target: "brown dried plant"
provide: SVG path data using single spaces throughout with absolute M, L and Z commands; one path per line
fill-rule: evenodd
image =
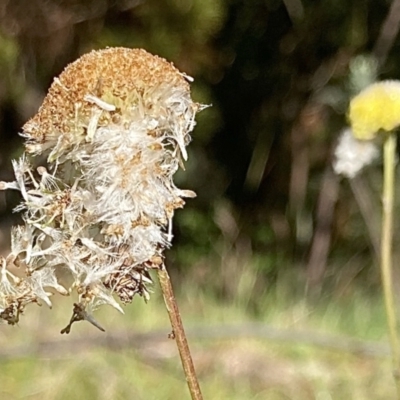
M 195 126 L 195 114 L 204 107 L 192 101 L 190 94 L 189 78 L 165 60 L 140 49 L 110 48 L 86 54 L 70 65 L 55 79 L 39 111 L 23 128 L 23 135 L 26 139 L 26 153 L 14 163 L 15 182 L 0 182 L 0 188 L 20 190 L 23 200 L 16 210 L 23 213 L 24 225 L 13 228 L 11 253 L 1 260 L 0 303 L 0 318 L 14 325 L 29 303 L 45 303 L 51 307 L 50 288 L 64 296 L 76 291 L 78 300 L 73 306 L 72 318 L 62 333 L 69 333 L 72 323 L 85 319 L 103 330 L 93 317 L 93 310 L 106 303 L 123 312 L 120 304 L 130 303 L 135 294 L 149 300 L 149 286 L 152 282 L 150 270 L 158 271 L 162 288 L 193 398 L 198 400 L 201 396 L 169 278 L 164 263 L 164 250 L 171 245 L 173 212 L 185 204 L 183 198 L 196 196 L 193 191 L 177 189 L 173 181 L 173 175 L 187 158 L 186 147 L 190 141 L 189 134 Z M 59 283 L 60 271 L 68 271 L 72 278 L 72 285 L 68 289 Z M 37 159 L 43 159 L 47 158 L 46 165 L 37 165 Z

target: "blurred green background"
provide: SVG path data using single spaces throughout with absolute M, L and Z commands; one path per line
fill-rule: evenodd
M 199 196 L 175 214 L 174 247 L 168 251 L 167 260 L 191 343 L 205 399 L 305 399 L 393 399 L 396 392 L 391 378 L 377 259 L 379 236 L 381 166 L 379 161 L 351 181 L 336 177 L 331 168 L 336 141 L 345 124 L 349 97 L 375 79 L 400 79 L 400 41 L 397 37 L 400 20 L 400 1 L 378 0 L 102 0 L 0 0 L 0 180 L 13 180 L 10 160 L 22 153 L 21 126 L 37 111 L 54 77 L 83 53 L 108 46 L 141 47 L 173 62 L 179 69 L 196 78 L 192 86 L 194 101 L 213 106 L 199 113 L 186 169 L 177 175 L 178 187 L 195 190 Z M 58 335 L 70 318 L 70 299 L 57 299 L 53 310 L 30 306 L 18 327 L 0 326 L 0 399 L 163 399 L 189 398 L 174 343 L 166 338 L 170 329 L 157 284 L 149 305 L 136 298 L 124 317 L 104 308 L 97 317 L 108 333 L 102 334 L 87 324 L 76 324 L 68 337 Z M 15 193 L 0 193 L 0 252 L 8 252 L 10 226 L 19 222 L 19 217 L 11 212 L 20 200 Z M 400 285 L 400 273 L 395 275 L 396 293 Z M 400 232 L 397 220 L 394 232 Z M 400 251 L 395 250 L 395 263 Z

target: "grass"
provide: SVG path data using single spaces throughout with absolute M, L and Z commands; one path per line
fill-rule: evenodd
M 386 341 L 384 309 L 378 293 L 373 294 L 354 288 L 348 296 L 331 297 L 313 304 L 300 296 L 293 295 L 291 280 L 282 278 L 275 287 L 259 298 L 256 292 L 248 292 L 234 302 L 224 302 L 195 287 L 193 282 L 183 283 L 179 300 L 183 320 L 189 331 L 189 339 L 205 399 L 256 400 L 327 400 L 336 399 L 373 400 L 389 400 L 395 398 L 395 388 L 392 380 L 390 359 L 384 351 L 375 356 L 335 350 L 329 347 L 310 345 L 314 338 L 335 337 L 379 341 Z M 0 325 L 0 398 L 4 400 L 21 399 L 45 400 L 94 399 L 135 399 L 156 400 L 189 399 L 175 344 L 167 336 L 170 331 L 169 321 L 157 288 L 156 292 L 149 304 L 145 305 L 139 298 L 126 308 L 126 315 L 122 316 L 113 310 L 104 308 L 95 316 L 107 331 L 105 335 L 84 322 L 75 324 L 69 336 L 58 334 L 70 318 L 70 299 L 58 299 L 53 310 L 31 306 L 17 328 Z M 263 338 L 254 330 L 254 334 L 246 337 L 229 335 L 231 324 L 252 327 L 264 325 L 268 328 L 274 327 L 279 334 L 275 340 Z M 118 334 L 122 345 L 112 348 L 96 345 L 97 341 Z M 132 333 L 151 333 L 157 331 L 157 335 L 146 340 L 139 339 L 127 345 L 125 338 Z M 196 327 L 207 330 L 217 326 L 221 334 L 206 337 L 196 334 Z M 257 313 L 249 305 L 254 301 L 258 302 Z M 291 337 L 280 340 L 279 331 Z M 49 345 L 35 352 L 39 343 Z

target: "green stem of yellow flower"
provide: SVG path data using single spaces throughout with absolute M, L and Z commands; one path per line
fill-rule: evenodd
M 384 146 L 384 171 L 383 194 L 382 202 L 383 202 L 382 228 L 381 249 L 381 268 L 383 292 L 391 347 L 392 351 L 393 371 L 395 381 L 397 387 L 398 399 L 400 399 L 400 348 L 397 327 L 395 301 L 393 292 L 392 273 L 392 251 L 393 229 L 393 214 L 394 192 L 395 163 L 396 137 L 396 133 L 389 133 L 385 139 Z
M 169 316 L 171 324 L 173 330 L 171 335 L 176 341 L 183 367 L 192 400 L 201 400 L 203 399 L 192 359 L 179 311 L 168 272 L 163 264 L 157 271 L 166 306 Z

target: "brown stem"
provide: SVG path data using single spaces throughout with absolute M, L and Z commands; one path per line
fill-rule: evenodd
M 193 400 L 201 400 L 203 399 L 191 355 L 186 336 L 178 307 L 171 283 L 169 275 L 164 265 L 157 270 L 157 272 L 164 299 L 173 331 L 173 336 L 176 341 L 187 382 L 192 399 Z

